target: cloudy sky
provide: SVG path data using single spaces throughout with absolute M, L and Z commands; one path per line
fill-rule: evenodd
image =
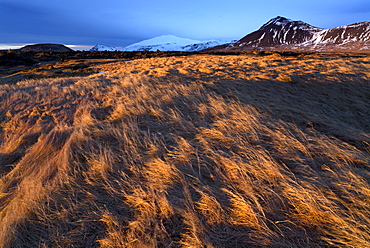
M 92 0 L 0 0 L 0 49 L 13 48 L 26 44 L 43 43 L 57 43 L 69 45 L 75 45 L 74 49 L 82 49 L 87 50 L 97 44 L 104 44 L 118 47 L 122 47 L 146 39 L 161 35 L 172 34 L 181 37 L 201 40 L 222 38 L 233 39 L 238 39 L 257 29 L 270 19 L 279 15 L 295 20 L 301 20 L 318 27 L 325 28 L 330 28 L 357 22 L 370 21 L 370 0 L 265 0 L 252 1 L 242 0 L 146 0 L 106 0 L 102 1 Z

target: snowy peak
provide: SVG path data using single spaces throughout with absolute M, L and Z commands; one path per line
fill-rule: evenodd
M 262 26 L 260 29 L 261 30 L 265 31 L 273 29 L 278 30 L 284 30 L 286 31 L 291 29 L 296 30 L 311 30 L 313 31 L 322 30 L 302 21 L 295 21 L 284 17 L 278 16 L 277 17 L 272 19 Z
M 261 29 L 265 28 L 271 25 L 282 26 L 280 25 L 285 25 L 287 23 L 292 22 L 294 21 L 287 18 L 279 16 L 276 16 L 278 17 L 273 18 L 266 23 L 261 27 Z
M 163 35 L 139 42 L 128 46 L 122 49 L 122 51 L 158 51 L 156 50 L 165 51 L 197 51 L 209 48 L 215 46 L 227 43 L 231 43 L 231 41 L 213 40 L 202 41 L 185 38 L 178 37 L 173 35 Z
M 184 38 L 182 38 L 172 35 L 161 35 L 163 36 L 156 37 L 138 42 L 123 48 L 123 51 L 158 51 L 156 50 L 165 51 L 181 51 L 182 47 L 194 44 L 198 44 L 201 41 Z
M 104 44 L 99 44 L 95 45 L 92 49 L 91 47 L 90 51 L 117 51 L 117 49 L 115 47 L 103 45 Z

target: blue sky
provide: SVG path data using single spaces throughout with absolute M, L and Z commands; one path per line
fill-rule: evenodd
M 189 0 L 185 1 L 165 0 L 133 0 L 106 0 L 102 1 L 90 0 L 0 0 L 0 49 L 16 45 L 39 43 L 57 43 L 77 46 L 74 48 L 87 50 L 97 44 L 104 44 L 118 47 L 122 47 L 139 41 L 161 35 L 171 34 L 181 37 L 202 40 L 223 38 L 238 39 L 257 29 L 270 19 L 279 15 L 295 20 L 301 20 L 318 27 L 329 28 L 357 22 L 370 21 L 370 0 L 312 0 L 308 1 L 284 0 L 261 0 L 257 1 L 235 0 Z

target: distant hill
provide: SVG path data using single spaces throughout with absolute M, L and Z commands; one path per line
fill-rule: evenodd
M 19 50 L 23 52 L 63 52 L 74 51 L 64 45 L 58 44 L 35 44 L 33 45 L 28 45 L 21 48 Z
M 343 51 L 348 52 L 370 52 L 370 22 L 365 22 L 347 25 L 329 29 L 324 29 L 318 28 L 304 22 L 291 20 L 280 16 L 277 17 L 270 20 L 259 29 L 247 35 L 238 41 L 225 48 L 227 50 L 253 50 L 257 49 L 262 50 L 299 50 L 322 51 L 332 51 L 339 52 Z

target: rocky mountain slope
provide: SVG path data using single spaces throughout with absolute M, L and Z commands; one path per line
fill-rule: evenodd
M 329 29 L 321 29 L 301 21 L 294 21 L 283 17 L 279 16 L 270 20 L 259 29 L 247 35 L 235 43 L 230 45 L 225 49 L 230 50 L 252 50 L 256 49 L 263 50 L 280 50 L 284 49 L 295 50 L 334 51 L 366 52 L 370 50 L 370 22 L 365 22 L 347 25 Z

